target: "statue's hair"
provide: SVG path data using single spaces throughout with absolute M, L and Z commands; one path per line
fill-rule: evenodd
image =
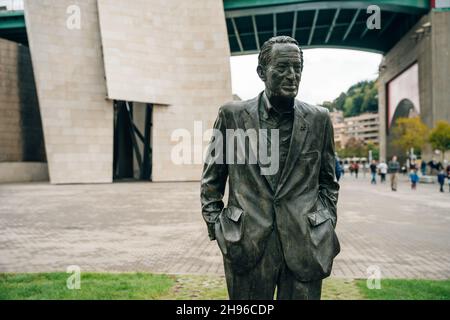
M 265 42 L 262 46 L 258 58 L 258 65 L 265 69 L 270 63 L 272 58 L 272 49 L 275 44 L 293 44 L 297 46 L 300 50 L 301 70 L 303 70 L 303 52 L 298 42 L 294 38 L 287 36 L 277 36 L 271 38 Z

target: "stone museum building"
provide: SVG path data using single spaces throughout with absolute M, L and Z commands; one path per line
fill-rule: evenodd
M 445 0 L 332 1 L 280 0 L 135 0 L 131 1 L 99 0 L 0 0 L 0 182 L 46 180 L 54 184 L 71 183 L 108 183 L 121 180 L 180 181 L 200 180 L 202 164 L 198 161 L 209 139 L 202 134 L 213 125 L 220 105 L 233 99 L 231 88 L 230 55 L 256 54 L 263 42 L 275 35 L 288 35 L 296 38 L 304 49 L 321 47 L 354 49 L 381 53 L 385 56 L 380 66 L 379 111 L 379 138 L 381 158 L 390 156 L 390 133 L 396 117 L 419 115 L 429 127 L 442 118 L 450 121 L 450 2 Z M 381 11 L 381 29 L 367 29 L 368 10 L 369 5 L 377 5 Z M 187 160 L 181 164 L 173 160 L 174 147 L 181 142 L 193 147 Z
M 2 57 L 2 69 L 8 68 L 8 72 L 1 74 L 6 87 L 1 89 L 2 109 L 7 107 L 10 117 L 0 117 L 2 161 L 47 160 L 50 182 L 55 183 L 108 183 L 116 179 L 141 179 L 157 181 L 198 180 L 202 164 L 174 164 L 171 160 L 171 148 L 179 142 L 171 138 L 172 131 L 181 128 L 194 132 L 194 121 L 202 121 L 204 128 L 212 127 L 219 105 L 232 99 L 228 41 L 222 0 L 125 1 L 105 0 L 35 0 L 23 2 L 29 48 L 6 40 L 0 40 L 0 53 Z M 40 148 L 36 155 L 28 155 L 21 144 L 35 144 L 27 139 L 31 130 L 38 132 L 35 136 L 39 144 L 45 143 L 45 155 Z M 36 120 L 34 128 L 19 125 L 19 114 L 25 107 L 30 113 L 29 117 L 42 117 L 42 128 Z M 20 170 L 38 171 L 45 168 L 20 167 Z M 33 72 L 37 88 L 26 83 L 33 82 Z

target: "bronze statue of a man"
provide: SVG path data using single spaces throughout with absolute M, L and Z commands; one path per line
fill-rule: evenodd
M 214 125 L 215 134 L 211 140 L 209 153 L 227 153 L 227 160 L 205 161 L 201 184 L 202 214 L 207 224 L 210 240 L 216 240 L 223 254 L 227 286 L 230 299 L 272 299 L 277 288 L 277 299 L 320 299 L 323 279 L 330 275 L 334 257 L 340 252 L 340 246 L 334 230 L 337 220 L 336 210 L 339 186 L 335 177 L 335 160 L 333 130 L 328 111 L 324 108 L 309 105 L 296 99 L 303 68 L 303 53 L 296 40 L 286 36 L 278 36 L 270 39 L 262 45 L 257 70 L 258 75 L 265 84 L 265 90 L 253 99 L 247 101 L 231 102 L 221 107 Z M 262 161 L 252 162 L 249 155 L 245 154 L 245 161 L 229 161 L 228 152 L 237 150 L 234 142 L 230 149 L 230 132 L 270 132 L 264 135 L 258 135 L 257 148 L 262 145 L 275 146 L 276 157 L 271 157 L 271 161 L 277 161 L 274 173 L 262 170 L 267 164 Z M 229 186 L 228 206 L 224 207 L 223 199 L 227 178 Z

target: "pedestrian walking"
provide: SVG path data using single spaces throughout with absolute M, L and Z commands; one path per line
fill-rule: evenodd
M 341 169 L 341 176 L 344 177 L 345 173 L 345 169 L 344 164 L 342 160 L 339 161 L 339 162 Z
M 450 193 L 450 165 L 448 165 L 446 169 L 448 182 L 449 190 Z
M 444 192 L 444 191 L 443 187 L 445 182 L 446 174 L 443 169 L 441 169 L 438 174 L 437 176 L 438 182 L 440 186 L 440 192 Z
M 412 190 L 416 190 L 416 187 L 418 181 L 419 183 L 419 177 L 417 173 L 417 169 L 413 169 L 410 173 L 411 188 Z
M 355 161 L 354 166 L 355 177 L 357 180 L 358 176 L 359 168 L 359 164 L 356 162 Z
M 391 161 L 390 161 L 388 165 L 388 169 L 390 176 L 391 190 L 393 191 L 397 191 L 397 187 L 398 173 L 400 169 L 400 165 L 398 161 L 397 160 L 397 156 L 393 156 Z
M 409 172 L 410 172 L 417 169 L 417 165 L 415 161 L 416 160 L 411 160 L 409 164 Z
M 372 163 L 370 164 L 371 178 L 371 184 L 376 184 L 377 165 L 375 160 L 372 160 Z
M 385 161 L 381 161 L 378 167 L 380 174 L 380 181 L 381 183 L 385 183 L 386 179 L 386 175 L 388 170 L 388 167 Z
M 342 168 L 339 161 L 338 157 L 336 157 L 335 162 L 335 173 L 337 181 L 339 181 L 342 174 Z
M 433 159 L 429 161 L 428 164 L 430 168 L 430 175 L 435 175 L 437 171 L 436 172 L 437 168 L 437 163 L 435 159 Z
M 421 170 L 422 176 L 425 176 L 426 174 L 427 164 L 425 160 L 423 159 L 422 158 L 421 165 Z

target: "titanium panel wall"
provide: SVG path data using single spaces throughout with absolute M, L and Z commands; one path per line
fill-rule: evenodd
M 190 134 L 191 150 L 193 154 L 194 128 L 194 121 L 205 130 L 212 127 L 219 106 L 225 102 L 231 100 L 231 79 L 229 61 L 230 55 L 222 0 L 173 0 L 169 1 L 149 0 L 119 1 L 111 0 L 98 0 L 101 33 L 108 92 L 108 98 L 113 99 L 155 104 L 153 116 L 153 181 L 200 180 L 202 163 L 194 163 L 194 158 L 191 153 L 191 163 L 175 164 L 171 158 L 172 149 L 181 140 L 171 141 L 171 135 L 178 129 L 186 129 Z M 198 140 L 206 147 L 206 143 L 200 136 Z
M 113 102 L 105 100 L 106 94 L 97 8 L 97 0 L 34 0 L 25 2 L 25 18 L 42 118 L 51 183 L 97 183 L 112 182 L 113 140 Z M 74 8 L 80 12 L 80 28 L 68 28 L 74 17 Z

